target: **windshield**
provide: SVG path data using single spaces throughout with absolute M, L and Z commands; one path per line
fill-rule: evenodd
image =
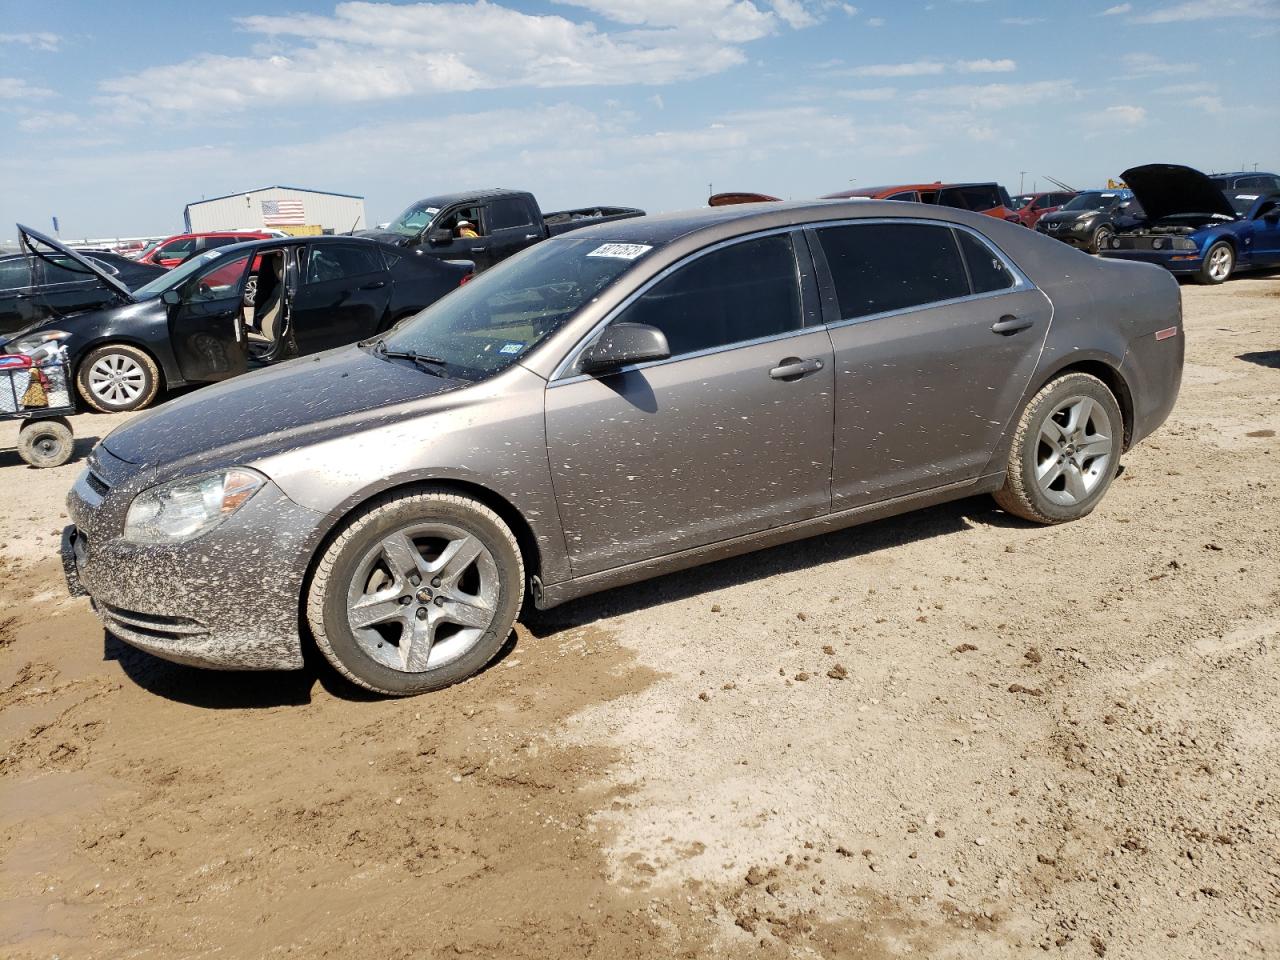
M 1119 195 L 1112 192 L 1089 191 L 1080 194 L 1064 205 L 1061 209 L 1065 211 L 1100 210 L 1112 205 Z
M 553 239 L 529 248 L 478 277 L 396 327 L 383 338 L 387 351 L 413 353 L 442 360 L 450 376 L 480 381 L 507 368 L 566 323 L 579 310 L 653 249 L 642 244 L 614 244 L 585 239 Z
M 134 297 L 140 299 L 157 296 L 167 290 L 178 286 L 189 277 L 214 260 L 223 255 L 223 251 L 216 249 L 206 251 L 194 257 L 177 267 L 157 277 L 133 292 Z
M 406 237 L 415 237 L 425 229 L 439 212 L 439 208 L 429 206 L 424 203 L 418 203 L 409 207 L 387 225 L 387 229 Z
M 1237 215 L 1243 216 L 1249 212 L 1258 199 L 1260 195 L 1252 193 L 1236 193 L 1233 191 L 1224 190 L 1223 193 Z
M 1025 195 L 1023 196 L 1017 196 L 1012 198 L 1009 205 L 1009 209 L 1016 211 L 1022 209 L 1034 199 L 1034 195 Z

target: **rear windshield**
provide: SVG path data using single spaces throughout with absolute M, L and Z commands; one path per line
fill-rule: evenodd
M 419 354 L 443 360 L 449 375 L 471 380 L 481 380 L 504 370 L 569 321 L 576 312 L 653 250 L 649 245 L 602 242 L 598 240 L 560 238 L 542 242 L 492 268 L 391 330 L 383 339 L 387 350 Z

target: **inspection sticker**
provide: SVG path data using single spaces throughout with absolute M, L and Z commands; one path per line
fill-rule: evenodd
M 651 245 L 622 243 L 605 243 L 588 253 L 587 257 L 604 257 L 631 260 L 636 259 L 652 249 Z
M 502 354 L 518 354 L 524 347 L 524 343 L 514 342 L 508 342 L 497 351 Z

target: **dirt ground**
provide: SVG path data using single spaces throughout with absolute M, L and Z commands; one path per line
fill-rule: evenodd
M 529 618 L 501 659 L 479 677 L 442 693 L 400 702 L 364 697 L 319 663 L 298 674 L 209 673 L 156 662 L 105 636 L 83 601 L 66 598 L 55 553 L 64 494 L 80 467 L 27 470 L 0 429 L 0 947 L 5 957 L 231 957 L 774 958 L 1009 957 L 1250 958 L 1280 954 L 1280 278 L 1238 279 L 1221 288 L 1184 287 L 1188 360 L 1181 399 L 1167 427 L 1125 457 L 1124 472 L 1092 518 L 1054 529 L 1014 522 L 980 497 L 604 594 Z M 76 431 L 88 442 L 122 418 L 79 416 Z

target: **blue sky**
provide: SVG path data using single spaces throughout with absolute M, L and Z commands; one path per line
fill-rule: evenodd
M 492 184 L 533 189 L 547 209 L 596 203 L 633 204 L 657 211 L 701 205 L 708 190 L 757 190 L 797 199 L 858 185 L 936 180 L 1000 180 L 1013 192 L 1053 176 L 1077 186 L 1096 185 L 1134 164 L 1169 160 L 1208 169 L 1280 168 L 1280 0 L 896 0 L 586 0 L 401 3 L 95 2 L 0 0 L 0 226 L 18 220 L 45 227 L 56 214 L 68 238 L 177 232 L 188 201 L 275 183 L 364 195 L 370 221 L 386 220 L 419 196 Z

